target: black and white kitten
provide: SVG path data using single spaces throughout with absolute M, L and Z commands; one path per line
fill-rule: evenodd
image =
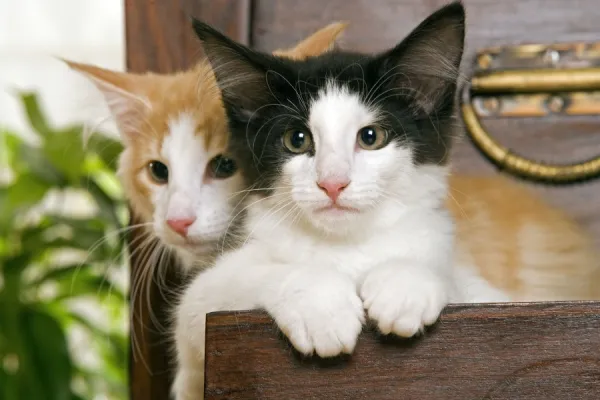
M 458 73 L 464 43 L 465 15 L 463 5 L 457 1 L 433 13 L 392 50 L 373 55 L 336 51 L 302 61 L 293 61 L 254 51 L 233 41 L 198 20 L 193 22 L 221 89 L 231 132 L 231 150 L 238 160 L 254 198 L 249 202 L 247 225 L 249 237 L 241 248 L 222 256 L 212 268 L 198 275 L 185 292 L 178 310 L 176 335 L 179 369 L 174 391 L 179 400 L 202 396 L 203 380 L 205 314 L 210 311 L 261 308 L 269 312 L 297 350 L 326 357 L 352 352 L 365 320 L 365 311 L 383 333 L 409 337 L 435 322 L 444 306 L 453 298 L 453 224 L 443 205 L 447 193 L 446 162 L 451 143 Z

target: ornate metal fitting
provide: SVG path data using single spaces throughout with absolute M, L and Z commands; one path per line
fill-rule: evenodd
M 489 48 L 477 53 L 472 79 L 462 88 L 461 109 L 467 132 L 473 142 L 483 154 L 501 169 L 524 178 L 551 183 L 569 183 L 592 178 L 600 175 L 600 157 L 572 164 L 558 165 L 531 160 L 516 154 L 493 139 L 481 125 L 480 120 L 492 117 L 541 117 L 551 115 L 600 115 L 600 43 L 565 43 L 549 45 L 528 44 L 518 46 Z

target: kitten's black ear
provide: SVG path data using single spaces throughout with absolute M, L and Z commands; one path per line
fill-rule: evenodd
M 458 1 L 445 6 L 431 15 L 420 24 L 396 47 L 380 56 L 383 67 L 380 74 L 387 74 L 381 77 L 388 87 L 393 86 L 394 89 L 408 89 L 420 110 L 428 114 L 452 104 L 458 82 L 460 62 L 463 54 L 465 31 L 465 11 L 462 2 Z
M 268 55 L 254 51 L 232 40 L 207 24 L 192 17 L 192 22 L 195 33 L 202 42 L 203 49 L 212 67 L 218 85 L 221 90 L 224 101 L 230 104 L 248 111 L 254 111 L 272 97 L 266 78 L 266 74 L 272 67 L 275 60 L 270 59 Z

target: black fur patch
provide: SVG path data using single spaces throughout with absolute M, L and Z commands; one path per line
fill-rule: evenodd
M 392 139 L 389 145 L 408 146 L 413 149 L 416 164 L 445 164 L 451 146 L 458 72 L 464 44 L 464 8 L 459 1 L 439 10 L 424 21 L 397 46 L 382 54 L 372 55 L 335 51 L 303 61 L 293 61 L 254 51 L 234 42 L 202 22 L 194 21 L 194 27 L 203 44 L 205 51 L 215 71 L 216 78 L 222 92 L 231 132 L 231 152 L 238 160 L 250 185 L 269 191 L 280 174 L 282 164 L 293 155 L 283 147 L 281 136 L 289 129 L 308 131 L 309 103 L 329 80 L 334 79 L 338 86 L 344 86 L 380 113 L 382 117 L 379 122 L 388 132 Z

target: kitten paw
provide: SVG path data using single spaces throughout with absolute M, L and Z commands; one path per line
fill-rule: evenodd
M 442 310 L 448 302 L 448 296 L 447 289 L 440 278 L 430 271 L 425 269 L 405 268 L 394 266 L 387 266 L 374 269 L 368 273 L 361 287 L 360 294 L 369 317 L 376 322 L 379 330 L 384 334 L 393 333 L 401 337 L 411 337 L 423 330 L 425 326 L 432 325 L 438 318 Z
M 268 312 L 273 316 L 280 329 L 288 338 L 294 347 L 303 354 L 308 355 L 315 353 L 321 357 L 332 357 L 344 353 L 349 354 L 353 351 L 364 322 L 364 312 L 362 303 L 356 292 L 355 284 L 348 277 L 336 272 L 325 272 L 321 271 L 317 272 L 301 271 L 286 281 L 278 299 L 271 299 L 270 303 L 275 307 L 266 307 Z

